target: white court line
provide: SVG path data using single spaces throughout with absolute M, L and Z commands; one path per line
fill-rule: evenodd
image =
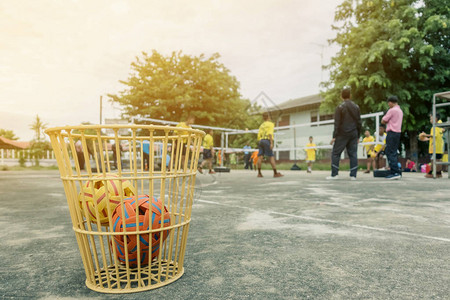
M 265 210 L 260 210 L 249 207 L 240 206 L 236 205 L 231 205 L 212 201 L 202 200 L 198 200 L 196 201 L 210 204 L 230 207 L 250 210 L 259 211 L 275 215 L 278 215 L 290 217 L 306 220 L 333 224 L 357 228 L 390 233 L 398 234 L 402 235 L 411 236 L 440 241 L 446 242 L 450 242 L 450 239 L 446 238 L 436 237 L 424 235 L 420 234 L 394 230 L 363 225 L 353 224 L 326 219 L 323 219 L 305 216 L 302 216 L 291 214 Z

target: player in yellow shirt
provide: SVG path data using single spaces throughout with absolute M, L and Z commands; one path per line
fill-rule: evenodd
M 192 128 L 191 125 L 194 124 L 195 120 L 195 116 L 189 115 L 186 121 L 185 122 L 181 122 L 176 125 L 177 128 L 180 128 L 180 130 L 175 130 L 175 133 L 179 135 L 189 135 L 189 131 L 181 130 L 181 128 Z M 181 159 L 182 165 L 184 165 L 184 161 L 187 150 L 189 146 L 188 144 L 187 146 L 188 138 L 183 136 L 182 141 L 183 144 L 181 150 L 182 151 L 181 155 Z M 174 154 L 176 157 L 177 153 L 177 146 L 182 146 L 177 144 L 179 143 L 175 141 L 174 150 Z M 176 162 L 176 160 L 173 161 Z
M 436 126 L 435 130 L 436 138 L 434 138 L 433 131 L 432 127 L 429 134 L 421 133 L 426 137 L 424 141 L 429 141 L 429 153 L 432 158 L 434 143 L 436 144 L 436 162 L 441 162 L 443 157 L 444 150 L 444 146 L 443 135 L 444 129 Z M 442 177 L 442 165 L 436 165 L 436 177 L 438 178 Z M 436 113 L 436 123 L 443 123 L 440 119 L 440 115 Z M 432 170 L 424 176 L 427 178 L 433 178 Z M 433 118 L 430 114 L 430 123 L 433 124 Z
M 373 161 L 373 170 L 379 169 L 380 167 L 380 162 L 383 158 L 384 154 L 384 150 L 386 146 L 386 139 L 387 135 L 385 131 L 385 129 L 386 129 L 384 124 L 380 124 L 379 131 L 379 133 L 376 140 L 377 143 L 374 148 L 371 154 L 371 156 L 374 160 Z
M 176 125 L 177 128 L 185 128 L 189 129 L 192 128 L 191 125 L 194 124 L 195 120 L 195 116 L 190 115 L 185 122 L 181 122 Z M 181 135 L 188 135 L 189 133 L 188 131 L 182 130 L 176 130 L 177 133 Z M 186 143 L 187 141 L 187 137 L 183 138 L 183 142 Z
M 276 166 L 273 151 L 272 152 L 273 146 L 274 124 L 271 120 L 269 113 L 264 113 L 263 116 L 264 122 L 260 125 L 258 133 L 258 150 L 259 148 L 258 157 L 258 173 L 257 177 L 263 177 L 261 171 L 262 159 L 264 155 L 268 157 L 274 173 L 274 177 L 282 177 L 283 175 L 276 170 Z
M 369 145 L 364 145 L 363 150 L 363 155 L 367 155 L 367 170 L 363 173 L 370 173 L 370 169 L 372 163 L 373 165 L 374 158 L 373 160 L 372 154 L 374 147 L 374 145 L 372 144 L 367 144 Z M 369 129 L 365 131 L 365 136 L 363 139 L 363 143 L 370 143 L 374 142 L 374 137 L 370 135 Z
M 206 163 L 209 167 L 209 174 L 215 174 L 214 170 L 212 170 L 213 163 L 212 162 L 215 153 L 214 148 L 213 135 L 213 131 L 214 130 L 210 129 L 206 132 L 208 132 L 205 137 L 204 136 L 202 147 L 203 145 L 203 161 L 198 169 L 198 170 L 202 175 L 203 173 L 203 168 Z
M 311 173 L 312 171 L 312 165 L 315 161 L 316 157 L 316 144 L 313 143 L 313 138 L 311 135 L 309 138 L 309 142 L 306 146 L 306 148 L 305 150 L 307 155 L 306 159 L 307 165 L 308 166 L 307 173 Z

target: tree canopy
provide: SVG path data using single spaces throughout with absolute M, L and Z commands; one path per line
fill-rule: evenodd
M 35 132 L 35 138 L 31 141 L 30 148 L 32 154 L 34 158 L 35 165 L 39 167 L 39 161 L 40 159 L 43 155 L 45 150 L 50 150 L 51 146 L 49 142 L 45 140 L 45 136 L 42 132 L 47 128 L 47 124 L 42 121 L 38 115 L 37 114 L 35 120 L 31 123 L 29 128 Z
M 17 140 L 19 139 L 12 130 L 2 129 L 0 129 L 0 136 L 1 136 L 8 139 L 13 140 Z
M 340 50 L 326 68 L 331 72 L 329 81 L 322 83 L 324 100 L 321 107 L 325 110 L 333 110 L 340 101 L 340 91 L 345 86 L 351 87 L 353 100 L 360 106 L 362 113 L 387 110 L 386 98 L 391 95 L 397 95 L 405 115 L 403 127 L 411 141 L 415 139 L 416 133 L 428 125 L 428 115 L 431 110 L 432 94 L 450 89 L 450 13 L 450 9 L 446 0 L 361 0 L 344 0 L 336 12 L 334 29 L 337 33 L 335 38 L 329 41 L 340 46 Z
M 204 55 L 196 56 L 187 55 L 180 52 L 173 52 L 170 56 L 165 56 L 154 50 L 150 55 L 144 52 L 141 57 L 136 57 L 136 61 L 131 64 L 132 72 L 127 80 L 119 81 L 127 87 L 117 94 L 109 94 L 110 100 L 121 105 L 124 110 L 123 117 L 147 117 L 175 121 L 185 120 L 190 113 L 196 117 L 196 123 L 205 125 L 244 128 L 249 120 L 256 117 L 248 114 L 248 110 L 251 106 L 249 101 L 242 98 L 239 91 L 240 84 L 237 80 L 223 64 L 219 62 L 220 54 L 214 54 L 209 57 Z
M 36 115 L 36 117 L 34 121 L 28 126 L 30 126 L 29 128 L 35 132 L 35 140 L 37 141 L 42 141 L 44 136 L 43 131 L 47 128 L 47 124 L 42 122 L 42 121 L 38 115 Z

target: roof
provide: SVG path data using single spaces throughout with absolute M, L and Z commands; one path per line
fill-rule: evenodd
M 0 136 L 0 149 L 24 149 L 29 148 L 30 144 L 30 142 L 24 142 L 11 140 Z
M 319 106 L 323 99 L 322 98 L 319 94 L 317 94 L 304 97 L 289 100 L 278 105 L 268 108 L 268 111 L 280 111 L 293 109 L 305 107 Z

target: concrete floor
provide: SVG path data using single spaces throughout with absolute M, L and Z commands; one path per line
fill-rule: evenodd
M 256 178 L 256 172 L 242 171 L 213 175 L 198 175 L 196 196 L 185 259 L 185 274 L 177 281 L 167 286 L 147 292 L 121 295 L 106 295 L 89 290 L 85 285 L 85 276 L 72 227 L 62 184 L 57 171 L 15 172 L 0 172 L 0 298 L 9 299 L 237 299 L 450 299 L 450 179 L 425 179 L 422 174 L 405 174 L 401 181 L 390 181 L 374 177 L 370 174 L 358 174 L 358 181 L 349 181 L 347 172 L 342 172 L 341 180 L 329 182 L 324 179 L 329 172 L 284 172 L 286 177 L 274 179 L 270 171 L 264 171 L 265 178 Z

